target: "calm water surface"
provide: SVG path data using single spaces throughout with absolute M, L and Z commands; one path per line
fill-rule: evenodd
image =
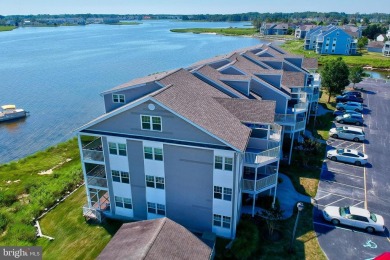
M 149 74 L 187 66 L 199 60 L 226 53 L 239 48 L 259 44 L 261 40 L 242 37 L 230 37 L 201 34 L 181 34 L 168 32 L 172 28 L 213 27 L 243 27 L 249 23 L 218 23 L 150 21 L 137 26 L 95 25 L 51 28 L 21 28 L 8 32 L 0 32 L 0 104 L 14 104 L 30 112 L 30 117 L 14 122 L 0 124 L 0 163 L 18 159 L 42 149 L 68 139 L 74 135 L 74 130 L 104 112 L 103 101 L 99 93 L 137 77 L 142 77 Z

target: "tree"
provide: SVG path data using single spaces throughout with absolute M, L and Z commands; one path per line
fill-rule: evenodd
M 349 23 L 347 22 L 349 22 L 347 17 L 344 17 L 341 21 L 341 25 L 345 25 Z
M 361 50 L 360 51 L 368 44 L 368 38 L 364 36 L 358 39 L 357 47 Z
M 283 213 L 284 211 L 280 209 L 279 205 L 278 204 L 274 207 L 267 210 L 263 210 L 260 215 L 262 217 L 265 219 L 268 229 L 268 235 L 271 239 L 275 230 L 279 225 L 280 220 L 283 218 Z
M 331 97 L 341 93 L 349 83 L 349 71 L 348 67 L 341 57 L 334 60 L 330 60 L 324 63 L 323 69 L 321 71 L 322 82 L 322 86 L 329 95 L 327 103 L 329 103 Z
M 362 80 L 363 74 L 364 76 L 364 71 L 362 67 L 358 66 L 350 68 L 349 79 L 353 84 L 353 88 L 355 88 L 355 84 L 361 82 Z

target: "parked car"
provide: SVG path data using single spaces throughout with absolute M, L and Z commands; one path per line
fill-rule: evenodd
M 340 96 L 337 96 L 336 98 L 336 102 L 345 102 L 350 101 L 354 102 L 363 103 L 363 98 L 352 95 L 344 95 Z
M 348 101 L 350 102 L 341 103 L 337 103 L 336 108 L 338 110 L 353 110 L 358 112 L 362 112 L 363 110 L 363 105 L 360 103 L 356 102 L 352 102 Z
M 362 113 L 352 110 L 336 110 L 333 112 L 333 116 L 336 116 L 334 117 L 346 114 L 354 114 L 362 116 Z
M 336 117 L 335 121 L 342 124 L 346 123 L 349 124 L 353 124 L 358 125 L 358 126 L 363 124 L 363 118 L 361 114 L 352 114 L 346 113 L 342 115 Z
M 367 155 L 358 151 L 353 149 L 349 149 L 339 148 L 340 149 L 335 149 L 327 151 L 327 158 L 328 158 L 334 161 L 338 161 L 350 163 L 354 164 L 358 166 L 365 165 L 367 162 Z
M 342 95 L 352 95 L 358 97 L 362 98 L 360 97 L 362 97 L 362 93 L 359 91 L 344 91 L 343 90 Z
M 338 138 L 350 140 L 357 142 L 360 141 L 364 141 L 365 139 L 365 135 L 364 131 L 360 128 L 343 126 L 341 127 L 331 128 L 329 132 L 329 135 L 334 138 Z
M 369 212 L 368 210 L 351 206 L 349 207 L 345 207 L 327 206 L 323 211 L 323 215 L 324 219 L 331 222 L 335 225 L 342 224 L 359 228 L 365 229 L 367 232 L 372 233 L 376 231 L 381 231 L 382 233 L 385 229 L 384 220 L 382 216 L 374 213 Z

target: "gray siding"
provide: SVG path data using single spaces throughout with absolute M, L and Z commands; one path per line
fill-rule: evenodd
M 213 151 L 204 149 L 198 149 L 174 146 L 168 145 L 164 145 L 164 158 L 166 185 L 166 209 L 167 217 L 191 230 L 204 232 L 212 230 L 212 210 L 213 188 Z
M 127 148 L 128 156 L 131 187 L 132 191 L 133 209 L 135 219 L 147 219 L 146 194 L 146 189 L 144 168 L 143 147 L 142 141 L 133 141 L 127 140 Z
M 88 129 L 93 130 L 109 132 L 154 137 L 160 138 L 190 141 L 210 144 L 225 145 L 201 130 L 154 103 L 150 101 L 139 105 L 131 109 L 114 116 L 94 125 Z M 162 132 L 146 130 L 141 130 L 141 120 L 140 115 L 162 116 Z M 149 110 L 147 105 L 153 103 L 155 106 L 155 110 Z
M 247 96 L 249 95 L 249 86 L 248 82 L 236 81 L 222 81 L 226 84 L 243 94 Z
M 233 67 L 229 67 L 221 71 L 222 74 L 233 75 L 244 75 L 243 73 Z
M 302 65 L 303 59 L 301 58 L 285 58 L 287 61 L 291 63 L 300 68 L 302 67 Z
M 153 82 L 149 82 L 151 83 L 148 83 L 143 86 L 138 87 L 130 88 L 126 90 L 118 91 L 114 93 L 105 94 L 104 97 L 105 109 L 106 113 L 107 113 L 118 108 L 119 107 L 124 105 L 125 104 L 119 103 L 113 103 L 113 100 L 112 95 L 115 94 L 121 94 L 125 95 L 125 102 L 126 104 L 131 102 L 146 95 L 155 91 L 161 88 L 161 86 Z
M 286 113 L 287 101 L 286 97 L 279 93 L 274 90 L 270 89 L 270 87 L 267 87 L 259 82 L 252 79 L 251 84 L 251 90 L 262 97 L 262 99 L 267 100 L 272 100 L 276 101 L 276 107 L 275 112 L 277 113 L 284 114 Z
M 265 74 L 261 75 L 256 75 L 260 78 L 270 84 L 280 89 L 281 87 L 281 75 L 272 75 Z

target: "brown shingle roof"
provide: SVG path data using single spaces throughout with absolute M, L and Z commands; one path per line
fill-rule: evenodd
M 315 58 L 304 58 L 303 60 L 302 67 L 309 70 L 312 69 L 317 69 L 318 67 L 318 60 Z
M 130 81 L 115 87 L 105 92 L 115 91 L 113 90 L 118 90 L 130 87 L 133 87 L 137 85 L 144 84 L 150 82 L 157 81 L 172 73 L 173 73 L 179 69 L 174 69 L 176 70 L 173 70 L 157 73 L 149 75 L 145 77 L 139 78 L 134 79 Z
M 181 69 L 160 81 L 163 85 L 170 86 L 152 96 L 158 101 L 179 114 L 207 131 L 240 151 L 245 151 L 251 130 L 240 122 L 240 120 L 233 115 L 213 98 L 228 98 L 230 97 L 211 86 L 197 78 L 188 71 Z
M 148 220 L 124 224 L 122 226 L 114 236 L 98 257 L 99 260 L 107 259 L 114 260 L 130 259 L 139 260 L 157 260 L 162 259 L 179 260 L 183 259 L 194 260 L 209 260 L 212 252 L 211 248 L 182 226 L 167 218 L 160 218 L 162 219 Z
M 226 98 L 215 98 L 219 103 L 223 105 L 226 109 L 236 117 L 243 122 L 254 123 L 274 123 L 274 119 L 276 103 L 275 101 L 270 101 L 250 100 Z
M 283 72 L 282 81 L 282 85 L 288 87 L 304 87 L 305 83 L 305 74 L 302 72 L 295 72 L 285 71 Z
M 384 44 L 384 42 L 373 41 L 371 42 L 367 45 L 367 47 L 376 48 L 383 48 Z

